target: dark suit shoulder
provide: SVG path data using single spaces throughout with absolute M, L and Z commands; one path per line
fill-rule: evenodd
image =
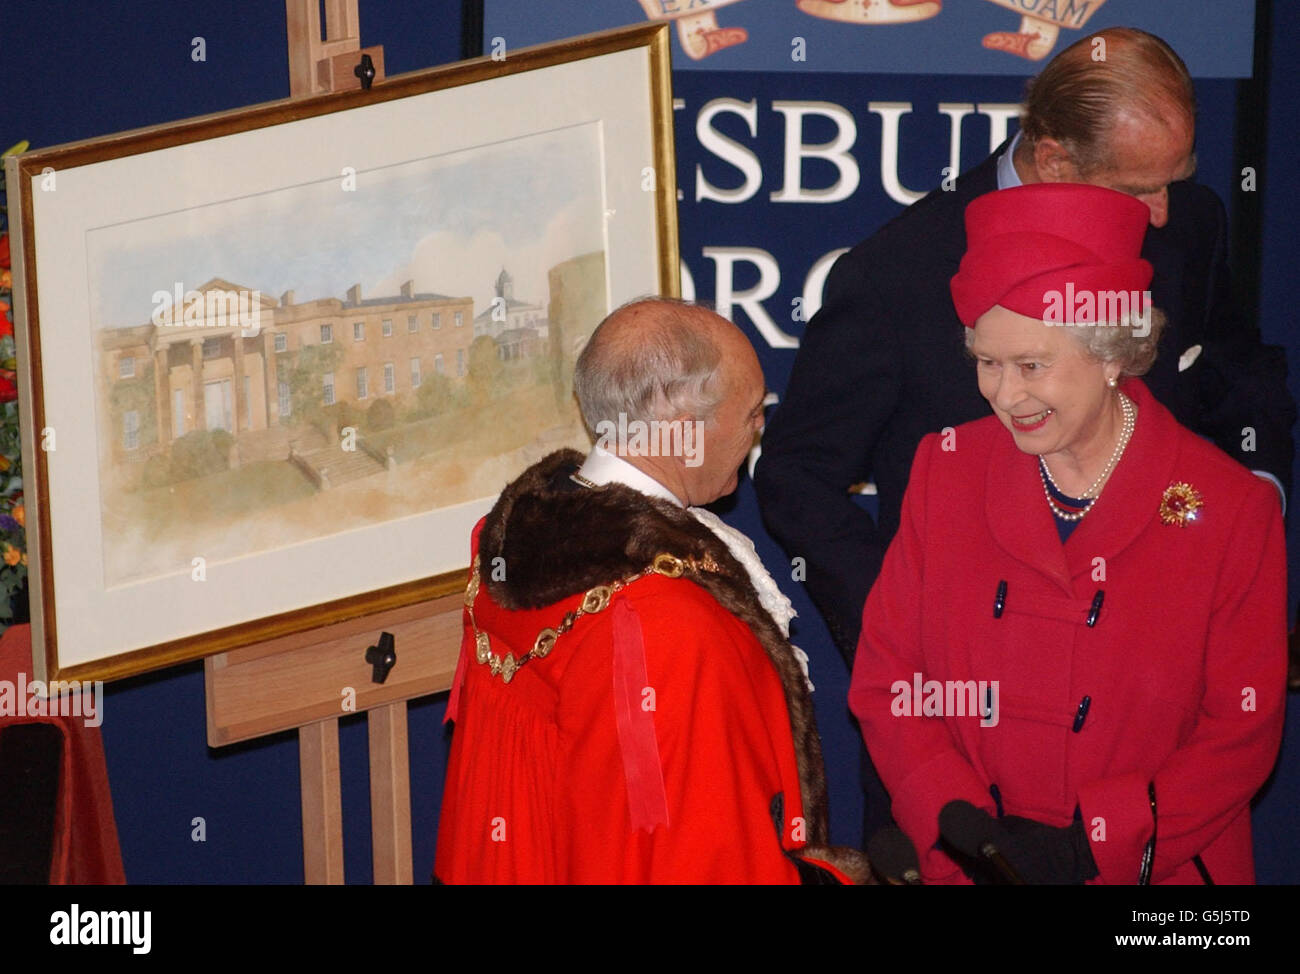
M 856 246 L 842 259 L 854 264 L 866 261 L 872 264 L 914 260 L 918 248 L 937 248 L 947 256 L 955 254 L 958 261 L 965 248 L 964 212 L 967 206 L 973 199 L 997 189 L 996 167 L 997 159 L 996 153 L 968 173 L 959 177 L 953 189 L 936 188 L 883 225 L 874 233 Z
M 1169 184 L 1168 221 L 1164 227 L 1148 229 L 1148 238 L 1166 238 L 1172 241 L 1178 241 L 1184 249 L 1210 248 L 1226 227 L 1226 212 L 1223 202 L 1211 188 L 1186 181 Z
M 1172 183 L 1168 187 L 1171 215 L 1181 208 L 1186 208 L 1191 214 L 1202 214 L 1223 213 L 1225 209 L 1223 202 L 1213 189 L 1202 184 L 1185 180 Z

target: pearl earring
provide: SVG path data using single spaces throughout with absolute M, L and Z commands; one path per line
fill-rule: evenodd
M 1107 380 L 1109 388 L 1116 388 L 1117 384 L 1117 380 L 1115 377 L 1111 377 Z

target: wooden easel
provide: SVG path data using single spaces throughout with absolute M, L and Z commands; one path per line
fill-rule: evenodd
M 209 746 L 216 747 L 296 728 L 299 735 L 305 883 L 338 884 L 343 882 L 343 841 L 340 784 L 338 720 L 350 713 L 368 713 L 373 866 L 375 884 L 410 884 L 413 880 L 406 702 L 450 688 L 462 636 L 463 590 L 442 597 L 217 654 L 205 659 L 205 689 Z M 398 659 L 384 683 L 373 682 L 373 666 L 365 658 L 367 648 L 378 644 L 382 632 L 393 634 Z
M 305 883 L 340 884 L 344 881 L 338 719 L 350 713 L 368 713 L 373 868 L 375 884 L 409 884 L 413 882 L 408 743 L 406 705 L 409 700 L 449 689 L 453 677 L 461 640 L 463 589 L 436 598 L 218 654 L 205 659 L 205 689 L 209 746 L 216 747 L 296 728 L 299 736 Z M 377 81 L 383 78 L 382 47 L 360 48 L 357 0 L 325 0 L 326 38 L 321 37 L 319 0 L 286 0 L 291 94 L 302 97 L 363 87 L 356 69 L 365 53 L 370 55 Z M 395 638 L 396 662 L 381 683 L 365 652 L 386 632 Z
M 375 70 L 374 81 L 381 81 L 384 76 L 382 45 L 361 49 L 357 0 L 324 0 L 326 30 L 323 38 L 320 23 L 321 5 L 319 0 L 285 0 L 290 74 L 291 98 L 360 88 L 363 80 L 354 72 L 364 55 L 369 55 Z

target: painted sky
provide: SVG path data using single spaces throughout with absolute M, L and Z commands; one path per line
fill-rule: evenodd
M 343 192 L 336 178 L 87 231 L 93 328 L 116 327 L 148 323 L 154 305 L 152 295 L 180 281 L 189 290 L 217 276 L 275 298 L 292 288 L 297 302 L 331 296 L 341 298 L 352 284 L 361 284 L 364 297 L 396 294 L 401 282 L 412 278 L 418 291 L 473 297 L 476 314 L 488 305 L 502 262 L 509 260 L 517 298 L 546 304 L 546 269 L 571 256 L 604 249 L 601 151 L 599 125 L 590 123 L 358 173 L 356 192 Z

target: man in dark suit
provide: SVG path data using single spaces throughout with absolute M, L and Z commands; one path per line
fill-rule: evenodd
M 1186 181 L 1194 171 L 1194 93 L 1183 61 L 1161 40 L 1141 31 L 1113 27 L 1081 40 L 1054 58 L 1028 88 L 1020 133 L 946 191 L 936 189 L 837 261 L 828 277 L 822 307 L 807 326 L 784 397 L 766 426 L 754 480 L 766 525 L 790 556 L 805 558 L 807 587 L 841 652 L 850 662 L 857 644 L 863 605 L 895 530 L 913 456 L 923 435 L 987 415 L 948 289 L 966 247 L 963 215 L 970 200 L 997 189 L 1032 182 L 1087 182 L 1126 192 L 1149 205 L 1152 222 L 1141 254 L 1155 267 L 1151 302 L 1170 318 L 1147 385 L 1180 421 L 1276 484 L 1284 502 L 1290 475 L 1295 406 L 1286 390 L 1282 350 L 1261 346 L 1257 328 L 1234 317 L 1229 291 L 1224 207 L 1212 190 Z M 850 486 L 870 480 L 878 486 L 879 514 L 876 522 L 851 497 Z M 884 815 L 868 786 L 868 827 L 886 820 Z

